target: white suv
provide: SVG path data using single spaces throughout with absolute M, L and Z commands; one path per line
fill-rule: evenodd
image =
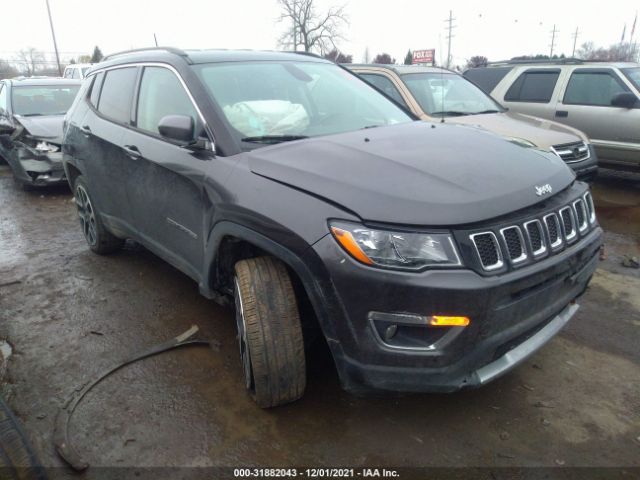
M 464 75 L 511 110 L 564 123 L 580 130 L 587 134 L 595 148 L 601 165 L 613 168 L 640 170 L 640 63 L 628 63 L 585 62 L 573 59 L 556 61 L 528 62 L 515 61 L 493 64 L 486 67 L 467 70 Z
M 65 68 L 63 76 L 64 78 L 73 79 L 84 79 L 88 70 L 92 67 L 92 64 L 70 64 Z

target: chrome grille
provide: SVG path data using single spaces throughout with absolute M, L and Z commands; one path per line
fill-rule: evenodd
M 474 244 L 484 269 L 488 271 L 499 269 L 503 266 L 502 254 L 494 232 L 481 232 L 483 233 L 472 234 L 470 237 Z
M 562 222 L 563 234 L 565 239 L 567 243 L 570 243 L 576 239 L 577 233 L 576 224 L 572 208 L 568 206 L 560 210 L 560 217 Z
M 544 218 L 545 225 L 549 236 L 550 246 L 553 250 L 555 250 L 561 247 L 564 241 L 561 234 L 560 225 L 558 217 L 555 213 L 547 215 Z
M 488 272 L 495 271 L 501 271 L 509 266 L 518 267 L 541 259 L 562 249 L 565 244 L 571 244 L 587 234 L 596 222 L 594 206 L 591 194 L 587 193 L 560 208 L 538 218 L 534 218 L 524 222 L 505 226 L 496 230 L 490 229 L 476 233 L 469 232 L 469 237 L 473 244 L 482 269 Z
M 534 220 L 525 223 L 524 226 L 529 242 L 532 253 L 534 257 L 538 257 L 544 254 L 547 250 L 545 237 L 542 225 L 539 220 Z
M 501 229 L 501 233 L 507 247 L 508 256 L 512 263 L 517 264 L 523 262 L 527 257 L 526 249 L 522 232 L 518 226 L 512 226 Z
M 579 231 L 584 232 L 588 227 L 587 214 L 585 205 L 583 199 L 578 199 L 573 203 L 574 211 L 576 215 L 577 225 Z
M 550 149 L 567 163 L 573 163 L 585 160 L 589 158 L 590 154 L 588 146 L 583 142 L 572 143 L 552 146 Z
M 588 192 L 584 194 L 583 198 L 586 205 L 589 221 L 590 225 L 591 224 L 595 223 L 596 218 L 595 209 L 592 196 L 590 192 Z

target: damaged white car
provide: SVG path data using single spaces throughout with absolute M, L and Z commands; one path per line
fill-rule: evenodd
M 76 80 L 49 78 L 4 79 L 0 83 L 0 159 L 4 159 L 10 166 L 17 182 L 26 189 L 36 186 L 43 186 L 66 183 L 62 162 L 61 150 L 64 116 L 72 104 L 80 87 L 80 82 Z

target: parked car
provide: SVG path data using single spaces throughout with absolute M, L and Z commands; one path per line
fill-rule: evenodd
M 71 105 L 79 89 L 80 81 L 50 78 L 0 80 L 0 156 L 11 166 L 15 180 L 26 189 L 33 187 L 67 183 L 62 165 L 62 155 L 61 150 L 64 116 Z
M 303 394 L 306 380 L 304 338 L 316 325 L 327 340 L 343 387 L 349 390 L 451 391 L 484 384 L 508 371 L 554 336 L 578 310 L 575 301 L 584 291 L 595 268 L 602 239 L 589 190 L 556 155 L 512 143 L 479 129 L 452 123 L 439 124 L 419 121 L 351 72 L 319 57 L 289 53 L 242 51 L 184 51 L 173 49 L 150 49 L 111 56 L 90 74 L 69 114 L 63 147 L 65 171 L 75 194 L 81 227 L 90 249 L 101 255 L 117 251 L 128 237 L 136 240 L 195 280 L 203 296 L 235 304 L 240 355 L 247 388 L 260 407 L 270 407 L 295 400 Z
M 73 79 L 84 79 L 88 70 L 94 65 L 87 63 L 81 64 L 71 64 L 66 67 L 65 68 L 63 75 L 64 78 Z
M 475 85 L 458 74 L 441 68 L 416 66 L 376 65 L 372 64 L 345 66 L 422 119 L 433 121 L 442 120 L 447 122 L 474 125 L 502 136 L 510 141 L 556 153 L 570 166 L 581 180 L 590 181 L 597 173 L 597 157 L 585 134 L 575 129 L 555 122 L 508 111 Z
M 505 62 L 467 71 L 463 74 L 511 110 L 560 122 L 579 129 L 589 135 L 602 165 L 610 168 L 640 170 L 640 63 L 585 62 L 573 59 L 553 62 Z

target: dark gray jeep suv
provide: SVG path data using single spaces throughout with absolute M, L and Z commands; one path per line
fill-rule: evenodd
M 136 240 L 198 282 L 201 294 L 221 302 L 235 300 L 240 353 L 247 388 L 260 406 L 270 407 L 298 399 L 305 389 L 305 338 L 314 325 L 324 334 L 343 386 L 349 390 L 451 391 L 484 384 L 514 367 L 558 332 L 578 309 L 575 299 L 583 293 L 595 269 L 602 237 L 589 190 L 556 155 L 518 146 L 492 134 L 468 126 L 422 122 L 350 72 L 324 59 L 294 53 L 154 49 L 116 54 L 92 69 L 69 113 L 63 146 L 65 170 L 74 192 L 83 232 L 91 249 L 100 255 L 116 251 L 127 237 Z

